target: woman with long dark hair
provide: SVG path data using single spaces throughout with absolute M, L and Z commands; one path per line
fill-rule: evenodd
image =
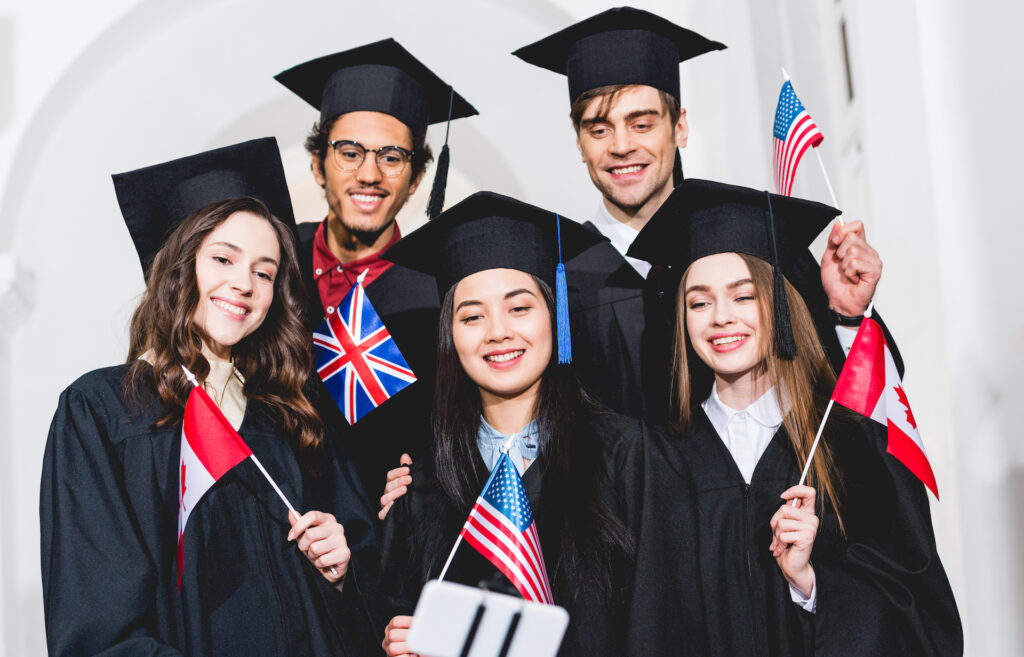
M 52 655 L 125 654 L 362 655 L 375 640 L 358 592 L 373 579 L 362 563 L 375 567 L 376 551 L 369 511 L 350 467 L 333 452 L 305 390 L 312 362 L 302 320 L 304 293 L 297 266 L 290 205 L 275 140 L 264 138 L 115 176 L 118 198 L 147 276 L 147 288 L 131 320 L 128 362 L 87 373 L 63 391 L 47 440 L 41 490 L 42 566 L 48 645 Z M 195 502 L 186 489 L 201 482 L 182 453 L 182 417 L 193 385 L 197 380 L 298 511 L 291 515 L 257 465 L 248 458 L 224 474 Z M 197 457 L 204 465 L 216 459 L 216 445 Z M 189 511 L 183 532 L 180 518 Z
M 624 594 L 633 544 L 611 493 L 615 475 L 609 461 L 617 446 L 640 438 L 640 423 L 599 411 L 582 392 L 570 368 L 559 364 L 557 304 L 553 294 L 560 231 L 561 257 L 570 258 L 599 240 L 580 226 L 541 209 L 495 194 L 478 192 L 393 246 L 386 256 L 394 262 L 435 275 L 442 300 L 436 398 L 433 421 L 435 446 L 432 458 L 414 462 L 408 489 L 387 514 L 381 548 L 386 591 L 411 610 L 425 581 L 439 576 L 475 501 L 502 452 L 507 452 L 520 474 L 534 514 L 555 602 L 569 609 L 572 620 L 560 654 L 621 654 Z M 444 579 L 474 586 L 483 581 L 499 588 L 511 588 L 498 569 L 464 540 L 455 551 Z M 400 615 L 390 623 L 384 644 L 389 655 L 406 654 L 405 633 L 412 619 Z
M 705 629 L 697 652 L 715 655 L 796 655 L 959 654 L 963 649 L 958 613 L 936 549 L 923 485 L 886 451 L 886 437 L 872 422 L 834 406 L 804 485 L 797 485 L 836 381 L 802 297 L 784 276 L 789 265 L 839 212 L 829 206 L 708 181 L 688 180 L 679 187 L 632 244 L 630 255 L 683 271 L 677 290 L 677 319 L 672 397 L 675 427 L 646 450 L 642 529 L 638 539 L 638 568 L 631 603 L 631 648 L 638 654 L 669 654 L 681 639 L 670 602 L 683 593 L 700 597 Z M 678 552 L 696 553 L 697 581 L 686 581 L 674 568 Z M 666 504 L 665 491 L 689 485 L 695 508 Z

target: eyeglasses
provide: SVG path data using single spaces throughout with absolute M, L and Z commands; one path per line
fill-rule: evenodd
M 328 143 L 332 150 L 335 163 L 342 171 L 349 172 L 358 170 L 362 165 L 368 152 L 374 153 L 377 166 L 383 175 L 390 177 L 399 176 L 410 162 L 414 152 L 398 146 L 385 146 L 375 149 L 367 148 L 358 142 L 349 140 L 335 140 Z

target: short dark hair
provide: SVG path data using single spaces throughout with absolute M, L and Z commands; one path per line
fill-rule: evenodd
M 309 154 L 317 159 L 320 169 L 324 170 L 325 159 L 331 132 L 335 123 L 344 114 L 340 114 L 331 118 L 315 122 L 305 141 L 305 148 Z M 411 163 L 412 171 L 411 180 L 415 181 L 421 173 L 433 159 L 432 151 L 426 141 L 426 129 L 418 133 L 412 132 L 412 144 L 413 155 Z
M 598 116 L 606 116 L 619 95 L 624 91 L 640 85 L 632 84 L 617 84 L 593 88 L 579 95 L 571 106 L 570 115 L 575 131 L 579 132 L 584 112 L 594 98 L 603 97 L 598 109 Z M 667 112 L 672 124 L 678 123 L 681 113 L 681 105 L 679 99 L 668 92 L 658 89 L 663 109 Z

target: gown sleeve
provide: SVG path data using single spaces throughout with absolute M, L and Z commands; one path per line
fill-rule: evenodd
M 157 572 L 153 557 L 138 532 L 135 513 L 126 497 L 122 467 L 111 445 L 102 409 L 96 408 L 82 391 L 70 388 L 61 395 L 45 447 L 40 499 L 41 555 L 47 643 L 50 655 L 82 655 L 168 657 L 180 655 L 177 650 L 155 639 Z
M 855 641 L 871 654 L 870 642 L 877 642 L 875 649 L 885 653 L 937 656 L 963 654 L 963 633 L 957 606 L 937 550 L 924 484 L 886 451 L 885 429 L 871 421 L 859 421 L 859 431 L 840 438 L 836 457 L 845 479 L 844 505 L 841 509 L 848 541 L 844 556 L 834 565 L 814 565 L 821 584 L 819 611 L 823 611 L 816 644 Z M 862 621 L 852 625 L 847 621 L 848 635 L 833 636 L 841 618 L 848 619 L 859 615 Z

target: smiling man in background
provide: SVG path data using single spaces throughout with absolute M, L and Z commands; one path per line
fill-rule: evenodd
M 387 470 L 396 466 L 402 453 L 416 454 L 424 447 L 417 443 L 429 435 L 429 412 L 432 393 L 438 305 L 436 286 L 432 278 L 383 260 L 380 255 L 402 237 L 395 217 L 420 184 L 432 154 L 425 140 L 428 124 L 475 115 L 476 109 L 393 39 L 387 39 L 302 63 L 275 76 L 277 80 L 321 112 L 306 141 L 315 180 L 324 190 L 328 206 L 327 216 L 322 222 L 299 224 L 301 260 L 312 306 L 307 327 L 313 329 L 337 309 L 360 276 L 368 298 L 418 380 L 351 425 L 325 389 L 321 389 L 320 411 L 325 422 L 338 432 L 357 469 L 367 495 L 374 501 L 384 485 Z

